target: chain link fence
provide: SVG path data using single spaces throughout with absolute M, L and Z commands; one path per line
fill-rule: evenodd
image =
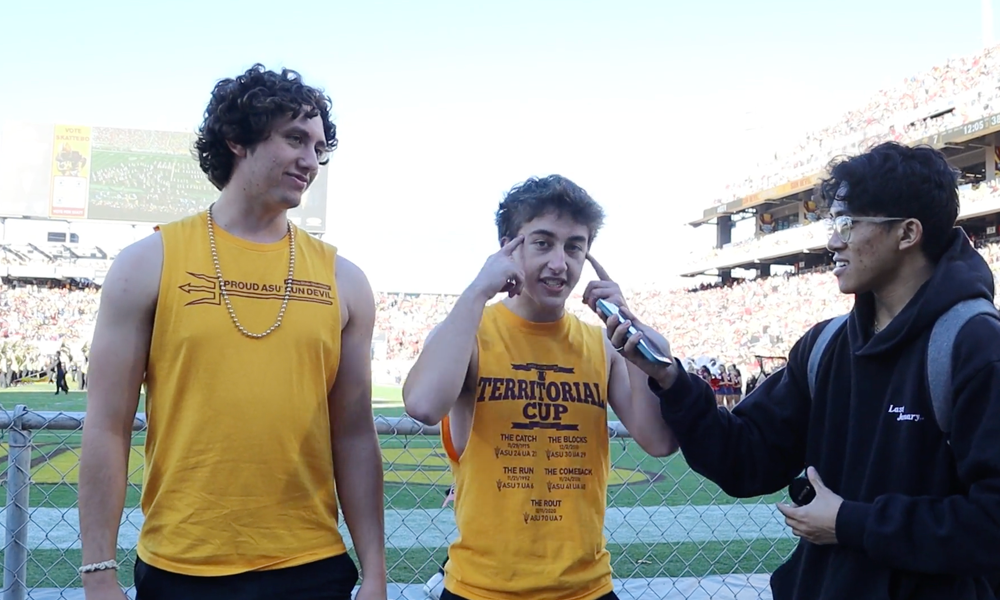
M 781 495 L 745 501 L 735 500 L 689 469 L 679 454 L 663 460 L 647 456 L 618 422 L 610 422 L 612 462 L 605 529 L 618 595 L 623 599 L 769 599 L 768 575 L 787 558 L 796 543 L 773 506 Z M 0 411 L 0 460 L 6 461 L 3 471 L 4 574 L 2 600 L 84 600 L 77 570 L 81 562 L 77 492 L 83 413 L 33 412 L 19 405 L 12 411 Z M 444 505 L 452 476 L 435 427 L 425 427 L 407 417 L 375 417 L 382 448 L 385 483 L 386 554 L 390 585 L 389 598 L 427 599 L 426 584 L 436 575 L 446 557 L 448 543 L 457 536 L 452 508 Z M 139 508 L 145 431 L 144 415 L 140 414 L 134 423 L 125 508 L 119 534 L 120 583 L 130 588 L 137 538 L 143 519 Z M 346 526 L 340 527 L 353 556 L 353 549 Z

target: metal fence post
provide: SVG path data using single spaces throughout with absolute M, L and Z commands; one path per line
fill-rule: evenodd
M 3 600 L 25 600 L 27 592 L 27 539 L 29 520 L 29 494 L 31 451 L 29 434 L 22 428 L 22 419 L 27 410 L 25 405 L 16 405 L 9 434 L 8 462 L 6 472 L 6 536 L 4 552 L 4 581 Z

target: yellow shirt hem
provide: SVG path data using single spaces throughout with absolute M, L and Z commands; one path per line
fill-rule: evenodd
M 144 546 L 140 545 L 136 549 L 139 559 L 151 566 L 175 574 L 193 576 L 220 576 L 235 575 L 248 572 L 274 570 L 299 566 L 342 555 L 348 551 L 343 543 L 319 550 L 317 550 L 285 559 L 274 560 L 270 559 L 226 565 L 207 565 L 178 562 L 152 554 Z
M 595 600 L 614 591 L 614 585 L 611 576 L 606 576 L 595 582 L 597 587 L 582 593 L 567 591 L 564 595 L 550 589 L 536 589 L 493 591 L 469 587 L 464 585 L 448 574 L 446 569 L 444 587 L 452 593 L 471 600 Z

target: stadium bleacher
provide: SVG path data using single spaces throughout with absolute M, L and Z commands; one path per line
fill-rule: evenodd
M 746 378 L 761 368 L 755 356 L 784 356 L 792 343 L 811 323 L 850 308 L 850 299 L 837 294 L 831 278 L 822 273 L 829 263 L 825 251 L 826 234 L 811 203 L 814 179 L 828 159 L 838 154 L 856 152 L 884 140 L 932 144 L 942 149 L 962 173 L 962 222 L 994 266 L 997 262 L 997 233 L 1000 193 L 996 175 L 999 164 L 995 140 L 1000 125 L 1000 46 L 995 46 L 904 79 L 899 86 L 877 92 L 864 106 L 845 112 L 842 119 L 817 132 L 808 133 L 793 149 L 774 153 L 774 160 L 760 166 L 741 181 L 727 186 L 727 195 L 714 197 L 703 218 L 692 224 L 702 226 L 714 221 L 720 232 L 742 219 L 755 219 L 754 235 L 734 244 L 720 233 L 716 249 L 694 249 L 686 275 L 718 275 L 719 283 L 682 290 L 648 288 L 631 290 L 633 307 L 672 340 L 676 352 L 682 356 L 738 365 Z M 92 323 L 96 309 L 93 292 L 79 286 L 80 282 L 100 281 L 118 250 L 58 244 L 0 244 L 0 274 L 5 284 L 0 290 L 0 330 L 5 344 L 15 339 L 27 344 L 56 336 L 78 344 L 80 324 Z M 375 340 L 376 372 L 387 384 L 400 382 L 430 329 L 445 316 L 456 298 L 442 295 L 386 293 L 378 293 L 378 317 Z M 76 315 L 71 321 L 56 325 L 27 317 L 41 307 L 51 315 L 67 309 Z M 129 150 L 142 140 L 103 141 L 111 151 Z M 792 275 L 769 277 L 771 264 L 791 267 Z M 590 322 L 598 321 L 578 301 L 569 305 Z M 757 273 L 743 281 L 731 273 L 741 268 Z M 30 295 L 38 302 L 26 303 L 23 281 L 32 281 Z M 175 177 L 174 165 L 151 164 L 150 168 L 166 168 Z M 109 162 L 107 175 L 116 167 Z
M 969 56 L 959 57 L 920 73 L 902 79 L 898 86 L 877 91 L 861 106 L 845 112 L 840 119 L 818 131 L 808 132 L 792 147 L 775 151 L 771 161 L 759 164 L 739 181 L 726 184 L 722 192 L 714 198 L 714 204 L 724 204 L 819 172 L 832 157 L 841 154 L 855 154 L 878 143 L 891 140 L 903 143 L 911 143 L 1000 111 L 1000 46 L 991 46 Z

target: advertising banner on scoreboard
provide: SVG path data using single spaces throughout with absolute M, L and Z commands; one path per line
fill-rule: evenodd
M 89 186 L 91 151 L 91 127 L 78 126 L 56 125 L 54 128 L 52 157 L 50 174 L 51 178 L 49 216 L 55 218 L 86 218 L 89 199 Z

